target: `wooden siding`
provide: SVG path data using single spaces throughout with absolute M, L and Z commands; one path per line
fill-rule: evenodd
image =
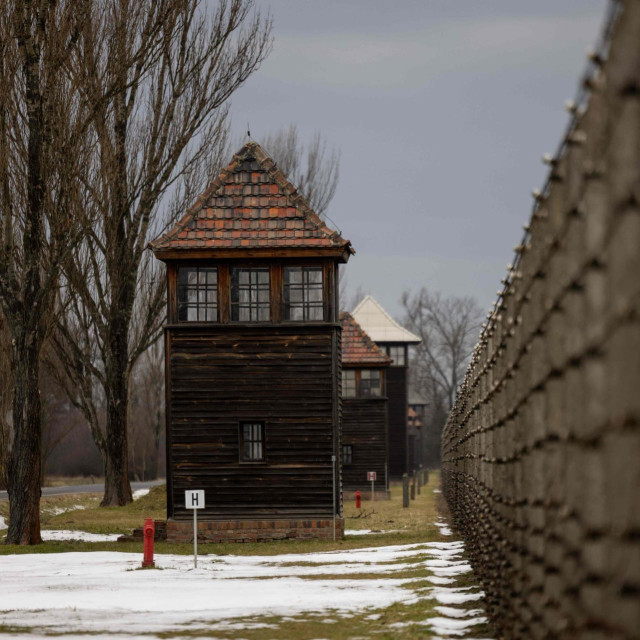
M 175 326 L 167 328 L 169 401 L 168 443 L 170 447 L 168 513 L 175 519 L 191 518 L 192 512 L 184 508 L 184 489 L 205 489 L 207 507 L 197 515 L 203 519 L 308 516 L 332 516 L 332 455 L 339 440 L 336 419 L 339 415 L 338 390 L 340 327 L 332 324 L 270 328 L 237 324 L 205 327 Z M 247 420 L 265 421 L 266 459 L 264 463 L 239 463 L 239 422 Z
M 408 371 L 407 367 L 398 367 L 390 366 L 387 371 L 387 394 L 389 401 L 388 407 L 389 425 L 389 471 L 390 477 L 397 478 L 408 471 L 408 444 L 407 423 L 408 401 L 408 388 L 407 381 Z
M 387 454 L 387 436 L 386 432 L 387 412 L 387 398 L 343 398 L 342 445 L 352 445 L 353 449 L 352 464 L 343 466 L 343 486 L 345 490 L 370 489 L 371 483 L 366 481 L 366 472 L 375 470 L 378 476 L 374 486 L 378 490 L 385 490 L 385 469 Z

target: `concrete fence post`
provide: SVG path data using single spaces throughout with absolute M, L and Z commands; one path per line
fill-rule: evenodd
M 408 476 L 405 472 L 402 477 L 403 485 L 403 508 L 409 507 L 409 481 Z

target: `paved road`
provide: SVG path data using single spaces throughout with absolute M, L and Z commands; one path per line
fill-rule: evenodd
M 87 484 L 85 485 L 77 485 L 54 487 L 46 487 L 42 488 L 42 496 L 50 496 L 83 493 L 104 493 L 104 484 Z M 165 483 L 165 480 L 154 480 L 156 481 L 138 482 L 131 482 L 132 492 L 139 489 L 150 488 Z M 8 496 L 6 491 L 0 491 L 0 500 L 7 500 Z

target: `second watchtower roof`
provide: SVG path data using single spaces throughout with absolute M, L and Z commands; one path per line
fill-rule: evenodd
M 349 313 L 344 312 L 340 314 L 340 320 L 342 328 L 342 361 L 343 365 L 364 366 L 370 366 L 374 365 L 383 366 L 391 365 L 392 359 L 377 346 Z
M 377 343 L 394 343 L 417 344 L 421 342 L 421 338 L 406 329 L 393 319 L 383 307 L 372 296 L 368 295 L 356 306 L 352 313 L 354 318 L 372 339 Z
M 234 156 L 231 162 L 209 186 L 182 218 L 166 233 L 149 244 L 155 255 L 160 259 L 183 258 L 212 258 L 242 256 L 250 249 L 252 257 L 276 255 L 285 256 L 332 255 L 345 262 L 353 252 L 350 242 L 334 231 L 313 211 L 272 159 L 256 142 L 247 142 Z

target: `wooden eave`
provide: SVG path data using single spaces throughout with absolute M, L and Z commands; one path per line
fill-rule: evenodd
M 346 263 L 354 252 L 349 243 L 340 247 L 293 247 L 209 248 L 181 249 L 152 249 L 156 258 L 162 261 L 177 260 L 208 260 L 245 259 L 308 258 L 333 258 L 342 263 Z

